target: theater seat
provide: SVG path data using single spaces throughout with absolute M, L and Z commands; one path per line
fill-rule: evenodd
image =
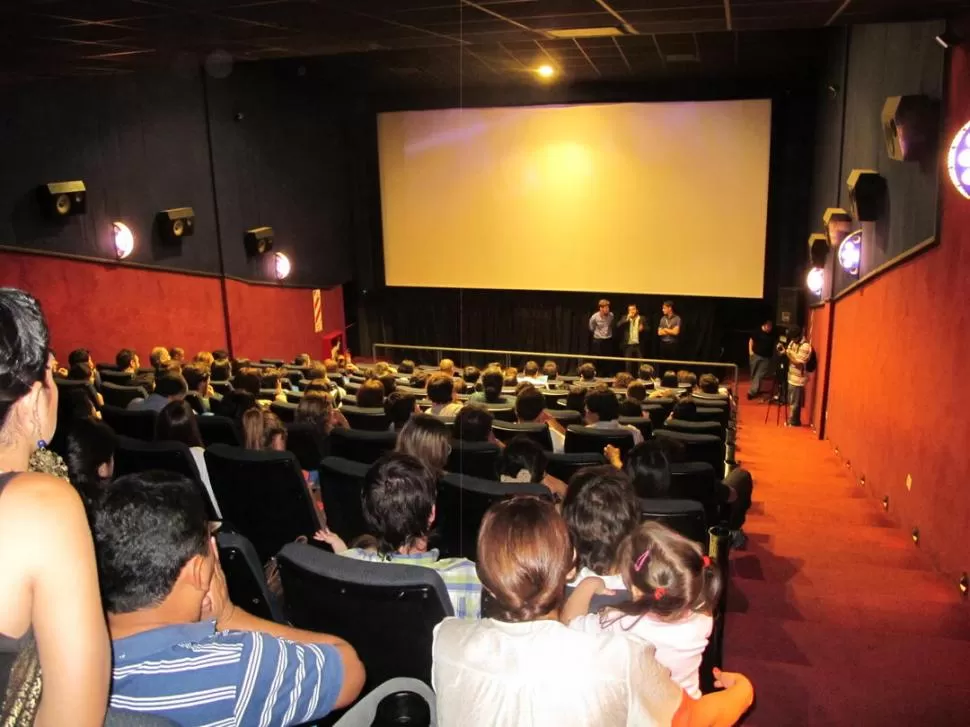
M 277 367 L 282 367 L 285 362 L 281 359 L 265 358 L 261 358 L 260 363 L 269 365 Z
M 157 412 L 146 410 L 130 410 L 114 406 L 105 405 L 102 409 L 102 419 L 107 424 L 118 434 L 146 441 L 152 441 L 154 438 L 155 424 L 157 416 Z
M 710 434 L 692 434 L 664 429 L 659 429 L 654 434 L 656 439 L 665 439 L 677 441 L 685 447 L 685 461 L 696 462 L 708 462 L 712 467 L 716 474 L 720 475 L 724 472 L 725 449 L 724 443 L 718 436 Z
M 670 431 L 674 431 L 691 434 L 709 434 L 717 436 L 723 441 L 726 433 L 724 427 L 717 421 L 689 421 L 674 419 L 669 419 L 664 423 L 663 428 Z
M 558 454 L 552 453 L 547 454 L 547 473 L 567 483 L 574 474 L 580 469 L 591 466 L 598 466 L 606 464 L 605 458 L 601 452 L 579 452 L 575 453 Z
M 350 543 L 353 538 L 366 533 L 367 529 L 364 521 L 361 500 L 365 477 L 370 465 L 338 457 L 325 457 L 319 465 L 319 475 L 322 498 L 324 503 L 328 528 L 341 537 L 345 542 Z
M 285 394 L 288 403 L 295 405 L 299 405 L 305 393 L 301 391 L 286 391 Z
M 262 563 L 273 556 L 284 544 L 292 542 L 299 536 L 311 537 L 319 528 L 320 523 L 297 459 L 291 452 L 252 451 L 216 443 L 206 450 L 205 459 L 211 484 L 225 521 L 252 542 Z
M 639 498 L 641 515 L 641 520 L 648 520 L 661 523 L 687 538 L 699 543 L 706 549 L 708 545 L 708 535 L 706 514 L 702 504 L 692 500 L 664 499 L 653 499 Z
M 142 386 L 133 386 L 123 385 L 103 380 L 100 391 L 105 404 L 121 408 L 127 407 L 130 402 L 138 398 L 147 398 L 148 392 Z
M 459 473 L 489 480 L 498 480 L 496 466 L 499 453 L 499 446 L 491 442 L 470 442 L 458 440 L 451 440 L 451 450 L 446 467 L 449 472 Z
M 645 415 L 650 419 L 653 430 L 662 428 L 668 415 L 668 410 L 663 406 L 658 404 L 644 403 L 641 407 Z
M 512 406 L 497 404 L 485 404 L 485 406 L 492 415 L 495 420 L 510 422 L 514 422 L 516 418 L 514 409 Z
M 216 444 L 224 444 L 238 447 L 243 442 L 239 427 L 234 420 L 228 417 L 216 415 L 197 416 L 197 421 L 202 438 L 206 447 Z
M 251 542 L 239 533 L 220 529 L 216 536 L 221 566 L 226 578 L 230 599 L 232 603 L 242 608 L 252 615 L 280 623 L 284 623 L 282 610 L 267 586 L 263 568 L 256 551 Z
M 581 424 L 583 421 L 583 414 L 577 411 L 565 409 L 553 410 L 547 410 L 547 412 L 550 416 L 558 421 L 562 426 L 567 427 L 573 424 Z
M 105 369 L 99 369 L 99 373 L 101 380 L 103 386 L 106 383 L 111 383 L 119 385 L 128 385 L 132 382 L 132 377 L 131 373 Z
M 317 470 L 321 461 L 329 454 L 329 438 L 321 432 L 317 426 L 309 422 L 293 422 L 286 424 L 287 434 L 287 450 L 293 453 L 304 470 Z
M 341 411 L 347 420 L 351 428 L 360 430 L 371 431 L 387 431 L 390 423 L 384 411 L 383 407 L 362 407 L 347 405 L 341 406 Z
M 273 401 L 270 406 L 270 410 L 279 417 L 284 424 L 294 422 L 298 405 L 287 402 L 281 402 Z
M 496 438 L 503 442 L 507 442 L 517 436 L 525 436 L 533 440 L 548 452 L 552 452 L 552 443 L 548 425 L 544 423 L 513 423 L 494 420 L 492 426 L 492 430 Z
M 634 437 L 631 431 L 623 429 L 595 429 L 580 425 L 570 425 L 566 431 L 564 450 L 568 453 L 583 452 L 591 452 L 602 453 L 606 445 L 612 445 L 618 448 L 624 456 L 634 446 Z
M 429 568 L 399 564 L 371 563 L 333 554 L 307 544 L 287 544 L 279 554 L 278 561 L 282 584 L 286 595 L 285 612 L 287 620 L 298 628 L 335 634 L 353 645 L 367 672 L 365 691 L 393 677 L 413 677 L 431 685 L 433 627 L 454 613 L 446 588 L 438 573 Z
M 702 406 L 697 406 L 695 417 L 697 421 L 707 421 L 716 422 L 726 429 L 730 421 L 730 411 L 726 408 Z
M 369 464 L 378 460 L 385 452 L 393 450 L 396 443 L 397 432 L 375 432 L 338 428 L 334 428 L 330 434 L 330 455 Z
M 210 384 L 215 392 L 223 396 L 227 395 L 233 391 L 233 388 L 230 382 L 226 381 L 210 381 Z
M 644 441 L 648 440 L 652 438 L 653 430 L 652 423 L 649 417 L 618 417 L 617 421 L 623 425 L 634 426 L 640 431 Z
M 552 498 L 548 488 L 540 484 L 508 484 L 461 474 L 448 473 L 438 482 L 435 531 L 438 537 L 437 544 L 443 557 L 464 557 L 474 561 L 477 553 L 477 539 L 482 519 L 491 505 L 507 498 L 523 494 Z

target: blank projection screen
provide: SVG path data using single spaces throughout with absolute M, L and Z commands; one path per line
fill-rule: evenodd
M 761 298 L 763 294 L 771 119 L 771 100 L 726 101 L 489 108 L 383 113 L 378 120 L 385 276 L 387 285 L 401 286 L 605 292 Z

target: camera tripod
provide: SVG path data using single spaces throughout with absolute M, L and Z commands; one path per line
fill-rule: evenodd
M 789 416 L 787 375 L 788 375 L 788 359 L 785 357 L 777 363 L 775 376 L 766 410 L 765 423 L 767 425 L 772 405 L 776 405 L 776 427 L 779 423 L 783 408 L 786 422 Z

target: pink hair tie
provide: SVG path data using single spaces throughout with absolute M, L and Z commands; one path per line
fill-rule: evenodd
M 710 557 L 705 555 L 704 557 L 703 555 L 703 565 L 705 568 L 710 567 L 711 563 L 711 561 Z
M 650 549 L 648 548 L 639 556 L 635 563 L 635 571 L 639 572 L 649 557 Z
M 654 600 L 658 601 L 662 599 L 666 593 L 666 589 L 663 587 L 657 587 L 654 592 Z

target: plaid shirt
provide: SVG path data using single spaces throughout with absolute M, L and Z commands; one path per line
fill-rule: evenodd
M 358 548 L 350 548 L 340 554 L 349 557 L 374 562 L 384 562 L 420 566 L 433 569 L 438 573 L 445 585 L 454 609 L 455 616 L 462 619 L 477 620 L 481 618 L 481 585 L 477 575 L 475 563 L 463 558 L 454 558 L 440 559 L 438 549 L 432 549 L 426 552 L 410 554 L 392 553 L 381 555 L 375 551 Z
M 803 339 L 800 343 L 794 341 L 789 343 L 787 351 L 795 360 L 790 360 L 788 372 L 788 386 L 804 387 L 808 380 L 808 375 L 805 369 L 805 365 L 808 361 L 810 357 L 812 349 L 811 345 L 807 340 Z

